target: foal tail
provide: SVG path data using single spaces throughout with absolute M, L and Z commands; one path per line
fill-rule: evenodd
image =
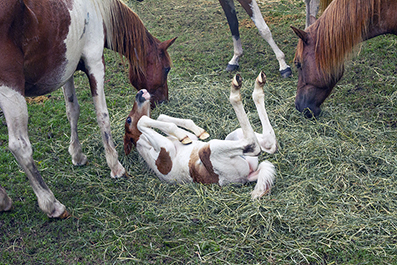
M 252 176 L 252 178 L 248 181 L 254 181 L 254 179 L 253 178 L 257 178 L 257 182 L 255 187 L 253 191 L 251 192 L 251 196 L 252 200 L 257 199 L 270 192 L 272 186 L 275 178 L 276 172 L 274 165 L 270 162 L 266 160 L 260 163 L 256 172 L 255 176 Z

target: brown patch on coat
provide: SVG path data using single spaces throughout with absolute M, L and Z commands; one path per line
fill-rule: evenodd
M 171 171 L 173 163 L 172 164 L 172 160 L 168 152 L 165 148 L 162 147 L 160 151 L 159 155 L 155 163 L 157 167 L 157 168 L 161 174 L 166 175 Z
M 189 164 L 189 172 L 194 182 L 206 184 L 211 184 L 219 182 L 219 176 L 214 172 L 212 164 L 210 160 L 211 151 L 209 144 L 207 144 L 199 150 L 194 149 L 190 157 Z

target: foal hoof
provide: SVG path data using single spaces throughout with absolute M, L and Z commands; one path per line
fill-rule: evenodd
M 285 69 L 280 71 L 280 75 L 284 78 L 287 78 L 292 77 L 292 71 L 290 67 L 288 67 Z
M 239 67 L 239 65 L 236 65 L 228 64 L 226 68 L 226 71 L 232 72 L 233 71 L 237 71 Z
M 192 140 L 187 136 L 186 136 L 181 140 L 180 141 L 183 145 L 187 145 L 192 143 Z
M 209 134 L 205 131 L 203 132 L 199 135 L 199 139 L 202 140 L 204 140 L 208 138 L 209 136 Z

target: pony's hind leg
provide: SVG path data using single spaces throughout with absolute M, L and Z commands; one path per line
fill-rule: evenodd
M 232 80 L 230 96 L 229 100 L 234 109 L 240 125 L 244 138 L 243 140 L 247 142 L 245 149 L 243 152 L 245 156 L 246 155 L 256 156 L 260 154 L 261 150 L 260 146 L 246 114 L 243 106 L 241 97 L 240 90 L 242 83 L 242 78 L 238 73 Z
M 270 122 L 265 108 L 264 99 L 264 93 L 263 88 L 266 82 L 266 76 L 262 71 L 256 79 L 254 89 L 252 95 L 253 100 L 256 106 L 257 111 L 261 122 L 262 128 L 262 134 L 258 134 L 256 135 L 262 150 L 268 153 L 272 154 L 277 151 L 277 142 L 276 137 L 274 131 Z
M 10 197 L 7 194 L 5 190 L 1 185 L 0 188 L 0 212 L 5 211 L 9 211 L 11 209 L 12 205 L 12 201 Z
M 63 89 L 64 97 L 66 105 L 66 109 L 67 117 L 70 123 L 71 129 L 71 135 L 69 148 L 68 150 L 72 158 L 72 163 L 77 166 L 85 165 L 87 161 L 87 157 L 83 154 L 80 142 L 79 143 L 77 128 L 77 124 L 80 112 L 80 107 L 76 96 L 74 82 L 74 78 L 72 77 L 64 84 Z
M 34 163 L 32 155 L 33 153 L 29 139 L 27 130 L 28 124 L 28 113 L 25 98 L 18 92 L 11 88 L 3 86 L 0 86 L 0 105 L 3 110 L 7 123 L 9 138 L 9 148 L 26 174 L 37 197 L 40 209 L 46 213 L 50 217 L 59 218 L 63 218 L 68 215 L 64 205 L 63 205 L 56 199 L 51 191 L 46 185 Z

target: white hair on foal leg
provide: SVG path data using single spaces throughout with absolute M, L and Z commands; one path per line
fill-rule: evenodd
M 257 178 L 257 182 L 255 187 L 253 191 L 251 193 L 251 197 L 253 200 L 261 197 L 267 193 L 270 192 L 271 187 L 272 187 L 276 172 L 274 165 L 270 162 L 266 160 L 260 163 L 257 170 L 257 174 L 250 179 L 251 178 L 247 179 L 250 181 L 254 181 L 256 177 Z

